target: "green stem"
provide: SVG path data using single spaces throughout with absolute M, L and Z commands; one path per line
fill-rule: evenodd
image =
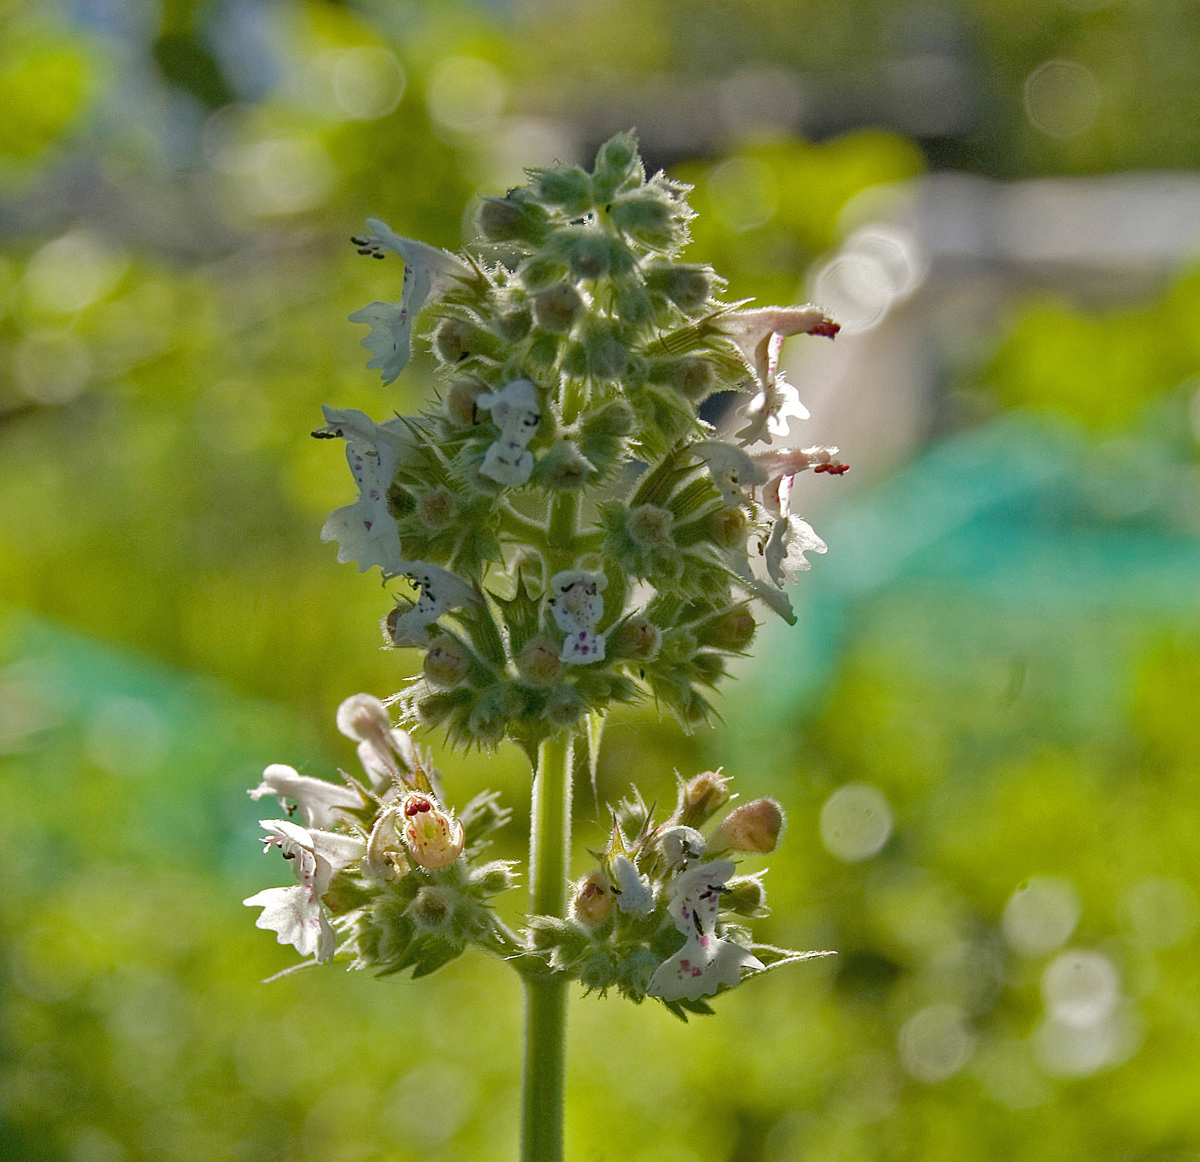
M 565 1069 L 567 982 L 563 975 L 529 974 L 524 977 L 525 1005 L 521 1162 L 561 1162 Z M 565 733 L 542 742 L 534 784 L 530 853 L 530 913 L 560 917 L 566 915 L 573 759 L 571 735 Z

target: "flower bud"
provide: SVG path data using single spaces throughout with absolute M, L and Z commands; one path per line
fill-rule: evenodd
M 575 725 L 586 709 L 583 700 L 572 685 L 565 684 L 554 687 L 549 693 L 543 713 L 544 718 L 557 728 L 566 729 Z
M 492 242 L 515 241 L 538 243 L 545 237 L 549 227 L 549 219 L 545 210 L 536 204 L 514 196 L 504 197 L 485 197 L 482 201 L 478 213 L 478 224 L 485 239 Z
M 457 507 L 454 496 L 446 489 L 441 487 L 419 493 L 416 497 L 415 516 L 422 526 L 430 532 L 439 532 L 451 527 L 455 522 L 457 514 Z
M 450 691 L 436 692 L 418 700 L 416 704 L 416 713 L 420 725 L 426 729 L 433 729 L 443 724 L 453 713 L 471 701 L 471 690 L 460 688 Z
M 423 673 L 428 684 L 435 689 L 451 689 L 459 685 L 466 676 L 470 668 L 470 657 L 464 644 L 448 634 L 439 634 L 430 644 L 423 662 Z
M 653 302 L 644 287 L 634 281 L 624 280 L 617 285 L 617 312 L 623 323 L 628 326 L 639 327 L 647 323 L 652 319 L 654 312 Z
M 590 280 L 601 277 L 609 271 L 611 248 L 609 238 L 604 232 L 594 227 L 566 227 L 556 235 L 554 241 L 554 250 L 564 258 L 575 278 Z
M 561 663 L 559 655 L 559 649 L 552 639 L 545 635 L 539 635 L 526 642 L 515 659 L 516 667 L 521 680 L 530 686 L 547 687 L 556 685 L 561 674 Z
M 491 896 L 499 894 L 515 886 L 516 878 L 508 862 L 501 860 L 497 860 L 473 869 L 468 882 L 477 889 L 482 896 Z
M 634 542 L 646 548 L 665 547 L 673 547 L 672 529 L 674 522 L 674 517 L 670 510 L 651 504 L 643 504 L 631 510 L 627 524 L 627 531 Z
M 561 440 L 548 450 L 537 465 L 537 481 L 547 487 L 562 491 L 578 490 L 584 487 L 596 473 L 595 468 L 573 443 Z
M 718 771 L 706 771 L 695 776 L 681 785 L 675 817 L 684 826 L 697 827 L 706 822 L 730 798 L 729 781 Z
M 415 897 L 405 910 L 405 914 L 412 920 L 417 928 L 430 932 L 443 932 L 450 927 L 453 911 L 454 899 L 452 893 L 441 887 L 430 885 L 423 885 Z
M 765 888 L 757 877 L 746 876 L 734 878 L 728 882 L 722 900 L 722 907 L 740 915 L 752 917 L 761 916 L 767 913 Z
M 344 700 L 339 706 L 336 713 L 336 728 L 345 736 L 359 742 L 368 741 L 387 747 L 387 736 L 391 729 L 391 720 L 382 702 L 378 698 L 361 692 Z
M 518 342 L 528 334 L 532 324 L 531 314 L 528 308 L 523 307 L 502 313 L 496 318 L 496 328 L 499 334 L 506 340 L 510 342 Z
M 700 357 L 692 356 L 673 360 L 655 362 L 650 369 L 650 376 L 653 381 L 667 384 L 692 401 L 699 402 L 708 396 L 717 386 L 715 373 L 710 362 Z
M 402 835 L 407 850 L 414 862 L 429 870 L 441 869 L 454 862 L 462 851 L 465 837 L 461 823 L 439 808 L 431 796 L 415 792 L 405 795 L 400 807 Z
M 741 805 L 730 812 L 715 830 L 709 840 L 708 851 L 712 855 L 727 850 L 765 854 L 774 851 L 779 841 L 785 822 L 784 814 L 779 804 L 773 799 L 763 798 Z
M 613 205 L 610 214 L 612 221 L 622 232 L 646 246 L 658 250 L 669 250 L 682 240 L 682 232 L 674 221 L 673 208 L 662 195 L 647 191 L 640 191 L 623 197 Z
M 701 265 L 689 264 L 662 263 L 651 267 L 645 274 L 647 287 L 665 295 L 684 313 L 692 313 L 702 308 L 709 300 L 713 287 L 713 274 L 710 268 Z
M 665 660 L 673 662 L 682 662 L 689 661 L 697 654 L 698 645 L 695 634 L 689 628 L 673 628 L 664 633 L 661 655 Z
M 732 651 L 740 651 L 749 645 L 757 629 L 757 624 L 749 610 L 745 607 L 732 610 L 708 622 L 701 628 L 700 637 L 701 644 L 715 648 Z
M 606 203 L 620 190 L 639 184 L 645 175 L 638 153 L 636 137 L 632 132 L 623 132 L 609 139 L 598 150 L 592 178 L 593 194 L 597 202 Z
M 468 728 L 477 741 L 484 745 L 494 746 L 502 739 L 510 722 L 521 715 L 525 708 L 525 699 L 513 682 L 498 682 L 489 687 L 480 695 L 472 709 L 467 722 Z
M 723 549 L 736 549 L 745 545 L 748 527 L 747 517 L 741 508 L 724 507 L 709 514 L 705 521 L 705 530 L 712 543 Z
M 661 630 L 642 615 L 634 615 L 617 626 L 608 636 L 608 645 L 614 657 L 643 661 L 651 660 L 658 652 L 661 641 Z
M 476 402 L 479 394 L 490 390 L 489 386 L 481 381 L 473 379 L 454 380 L 447 390 L 443 400 L 443 409 L 448 419 L 462 427 L 472 426 L 480 420 Z
M 539 327 L 554 333 L 564 333 L 569 331 L 583 307 L 583 302 L 577 290 L 567 283 L 559 283 L 540 292 L 533 301 L 533 316 Z
M 447 364 L 452 364 L 472 353 L 494 354 L 498 347 L 498 340 L 467 320 L 451 317 L 442 320 L 433 335 L 433 350 L 438 359 Z
M 531 175 L 533 191 L 538 199 L 547 204 L 557 206 L 567 215 L 573 217 L 581 214 L 592 205 L 592 195 L 590 175 L 576 164 L 536 171 Z
M 589 331 L 585 338 L 585 348 L 588 373 L 595 379 L 610 380 L 620 377 L 628 362 L 628 351 L 624 342 L 610 328 L 601 327 Z
M 610 884 L 603 874 L 597 871 L 586 875 L 576 884 L 570 906 L 570 915 L 573 920 L 588 928 L 595 928 L 608 919 L 612 911 L 614 899 Z

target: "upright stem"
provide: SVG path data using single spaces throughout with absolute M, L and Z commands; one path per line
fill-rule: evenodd
M 529 974 L 524 975 L 525 1005 L 521 1162 L 562 1162 L 567 981 L 560 976 Z M 542 742 L 533 790 L 530 861 L 530 912 L 562 918 L 566 913 L 571 811 L 572 745 L 569 733 Z

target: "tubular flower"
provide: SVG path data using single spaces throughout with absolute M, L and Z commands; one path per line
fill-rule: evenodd
M 410 357 L 412 328 L 416 316 L 429 299 L 438 297 L 458 278 L 470 277 L 470 268 L 462 260 L 444 250 L 398 236 L 380 220 L 368 217 L 367 224 L 373 233 L 353 240 L 360 252 L 381 258 L 387 250 L 400 256 L 404 263 L 401 299 L 396 303 L 374 302 L 351 314 L 349 320 L 368 324 L 372 330 L 361 343 L 373 353 L 366 366 L 380 370 L 384 383 L 391 383 L 407 365 Z
M 747 949 L 733 941 L 717 937 L 717 924 L 721 891 L 736 869 L 730 861 L 712 861 L 691 866 L 678 874 L 672 884 L 669 911 L 676 926 L 686 939 L 683 947 L 656 969 L 647 989 L 648 993 L 667 1001 L 694 1000 L 714 994 L 721 986 L 734 987 L 740 982 L 742 970 L 761 971 L 766 966 Z
M 556 624 L 567 636 L 562 648 L 561 658 L 562 662 L 580 665 L 605 660 L 605 637 L 593 632 L 604 611 L 604 603 L 600 595 L 607 586 L 607 578 L 603 572 L 593 573 L 576 570 L 558 572 L 551 580 L 550 608 Z
M 480 599 L 474 587 L 456 575 L 435 565 L 418 561 L 403 563 L 402 570 L 414 583 L 418 591 L 417 602 L 406 610 L 398 607 L 388 619 L 387 627 L 392 643 L 397 646 L 412 646 L 425 645 L 429 639 L 429 627 L 444 613 L 478 603 Z
M 414 792 L 407 795 L 400 804 L 399 815 L 404 843 L 410 856 L 416 864 L 429 870 L 441 869 L 454 862 L 462 852 L 465 839 L 463 825 L 440 808 L 432 796 Z

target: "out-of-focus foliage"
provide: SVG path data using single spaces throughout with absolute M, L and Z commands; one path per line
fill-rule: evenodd
M 265 883 L 247 788 L 269 760 L 321 775 L 351 757 L 322 732 L 346 693 L 399 689 L 411 662 L 362 633 L 379 596 L 317 536 L 326 513 L 352 498 L 337 450 L 306 438 L 324 401 L 377 413 L 386 404 L 346 314 L 369 299 L 395 297 L 393 273 L 353 254 L 346 239 L 369 213 L 432 243 L 457 247 L 470 203 L 566 148 L 552 121 L 578 117 L 584 145 L 629 125 L 621 95 L 685 93 L 700 156 L 672 171 L 697 183 L 696 255 L 731 273 L 731 294 L 791 299 L 810 260 L 837 243 L 857 194 L 877 184 L 952 165 L 1003 178 L 1200 163 L 1195 98 L 1200 28 L 1185 0 L 909 4 L 694 0 L 527 3 L 25 3 L 5 5 L 0 50 L 0 594 L 12 613 L 0 627 L 0 1155 L 42 1162 L 473 1159 L 507 1156 L 515 1139 L 518 1013 L 516 982 L 494 963 L 468 960 L 417 985 L 324 971 L 258 984 L 290 961 L 237 901 Z M 1043 297 L 1020 307 L 986 364 L 966 377 L 998 407 L 1054 410 L 1094 443 L 1079 476 L 1095 505 L 1065 511 L 1060 541 L 1099 578 L 1142 576 L 1144 590 L 1083 589 L 1042 540 L 1033 567 L 997 586 L 988 552 L 940 556 L 941 575 L 858 589 L 831 684 L 813 699 L 801 658 L 767 653 L 775 699 L 809 700 L 756 733 L 766 711 L 747 694 L 724 709 L 732 729 L 688 739 L 644 716 L 610 724 L 598 781 L 602 800 L 636 780 L 668 801 L 674 775 L 724 763 L 748 794 L 775 794 L 792 819 L 767 881 L 775 911 L 764 938 L 841 955 L 737 990 L 717 1017 L 683 1026 L 661 1011 L 590 1000 L 573 1005 L 568 1140 L 572 1157 L 670 1162 L 967 1158 L 1187 1162 L 1200 1154 L 1196 1102 L 1197 858 L 1194 813 L 1200 635 L 1194 592 L 1176 581 L 1194 546 L 1197 277 L 1184 275 L 1151 304 L 1091 310 Z M 458 798 L 495 785 L 519 813 L 497 854 L 516 858 L 529 777 L 519 754 L 442 764 Z M 1049 61 L 1073 63 L 1053 136 L 1030 120 L 1030 78 Z M 427 395 L 429 358 L 418 354 L 389 403 L 404 412 Z M 891 537 L 918 539 L 941 496 L 889 514 Z M 581 787 L 575 820 L 581 844 L 602 844 L 606 815 Z M 782 112 L 727 99 L 749 90 L 801 98 Z M 1106 520 L 1132 540 L 1086 540 Z

